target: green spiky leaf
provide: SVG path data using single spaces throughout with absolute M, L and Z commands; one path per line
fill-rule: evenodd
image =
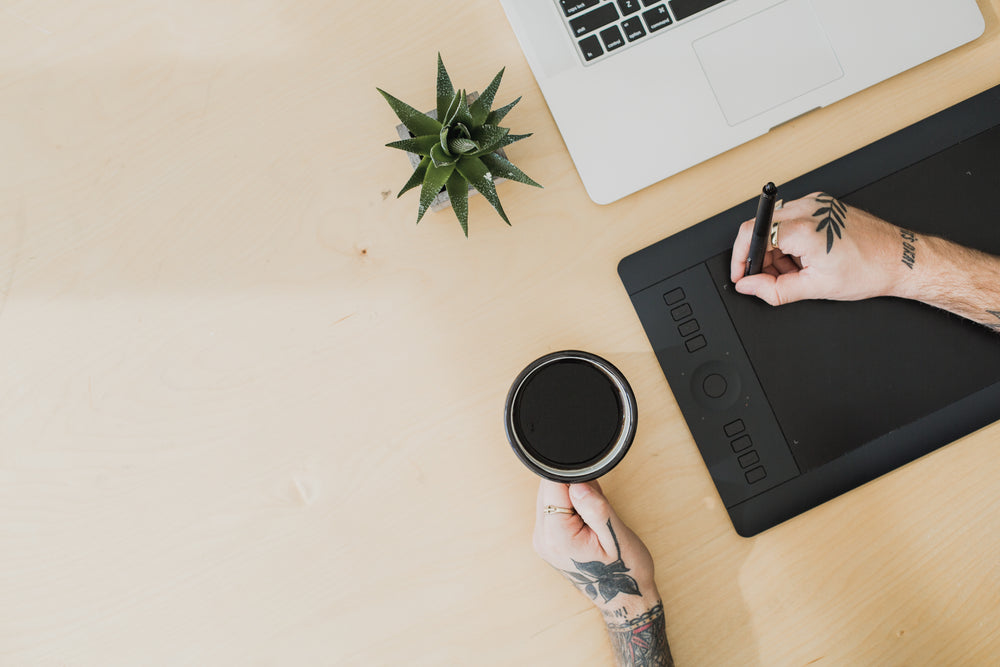
M 507 134 L 500 143 L 494 150 L 498 150 L 514 143 L 521 140 L 532 136 L 532 133 L 527 133 L 529 134 L 517 135 Z
M 469 127 L 473 127 L 473 120 L 468 106 L 466 93 L 464 89 L 457 91 L 448 107 L 444 120 L 441 122 L 446 126 L 453 126 L 457 124 L 461 124 Z
M 495 178 L 503 178 L 515 181 L 532 186 L 541 188 L 542 186 L 526 175 L 523 171 L 501 156 L 496 154 L 489 154 L 481 157 L 482 162 L 486 165 Z
M 487 154 L 494 153 L 507 146 L 528 137 L 532 136 L 530 132 L 529 134 L 519 135 L 506 134 L 499 143 L 494 145 L 487 149 L 482 149 L 471 156 L 480 157 Z
M 485 121 L 486 124 L 498 125 L 509 112 L 522 98 L 518 97 L 517 99 L 501 108 L 491 111 Z
M 376 89 L 383 96 L 399 119 L 414 136 L 420 136 L 440 133 L 441 123 L 420 112 L 381 89 Z
M 439 117 L 444 128 L 449 127 L 458 111 L 462 91 L 455 91 L 451 99 L 445 109 L 444 115 Z
M 509 129 L 491 125 L 485 125 L 474 130 L 472 139 L 476 141 L 480 146 L 477 156 L 486 154 L 497 150 L 502 144 L 503 139 L 509 134 Z
M 456 164 L 457 159 L 456 157 L 446 152 L 439 143 L 435 142 L 430 151 L 430 155 L 432 162 L 435 167 L 444 167 Z
M 426 135 L 424 136 L 387 143 L 386 146 L 423 156 L 429 156 L 431 147 L 437 143 L 437 137 L 434 135 Z
M 486 89 L 472 105 L 470 109 L 474 125 L 481 125 L 486 122 L 488 116 L 505 69 L 506 68 L 502 68 L 490 83 Z
M 456 155 L 472 154 L 478 152 L 480 149 L 480 145 L 476 142 L 470 139 L 459 137 L 449 141 L 449 152 Z
M 418 211 L 417 224 L 421 220 L 424 214 L 456 168 L 454 164 L 443 167 L 436 167 L 431 160 L 427 167 L 421 190 Z
M 471 139 L 471 134 L 466 126 L 460 122 L 453 125 L 443 125 L 439 137 L 439 143 L 446 153 L 452 153 L 451 142 L 456 139 Z
M 502 207 L 494 185 L 492 174 L 480 158 L 476 157 L 462 157 L 455 167 L 461 175 L 478 191 L 484 196 L 508 225 L 510 223 Z
M 455 92 L 451 81 L 445 67 L 440 53 L 438 53 L 438 63 L 436 87 L 436 101 L 437 117 L 439 120 L 443 119 L 448 106 Z
M 420 162 L 412 174 L 410 178 L 397 195 L 397 199 L 406 192 L 421 184 L 425 177 L 428 166 L 431 161 L 429 157 L 424 157 Z
M 446 189 L 453 209 L 466 237 L 468 237 L 468 197 L 469 183 L 456 169 L 446 182 Z

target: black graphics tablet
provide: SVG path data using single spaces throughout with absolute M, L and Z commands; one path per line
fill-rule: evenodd
M 738 534 L 752 536 L 1000 419 L 1000 335 L 986 328 L 917 302 L 886 297 L 856 302 L 805 301 L 774 308 L 756 298 L 736 293 L 729 279 L 731 249 L 739 224 L 754 216 L 757 197 L 622 259 L 618 272 Z M 1000 255 L 1000 88 L 1000 85 L 779 187 L 786 202 L 821 190 L 903 227 Z

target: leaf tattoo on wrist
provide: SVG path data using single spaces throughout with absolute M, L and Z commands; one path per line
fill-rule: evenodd
M 606 524 L 611 533 L 616 549 L 616 560 L 609 564 L 598 561 L 580 562 L 573 560 L 578 572 L 562 571 L 565 575 L 587 594 L 591 599 L 596 601 L 599 594 L 604 602 L 608 602 L 620 593 L 631 595 L 641 595 L 637 581 L 627 574 L 629 570 L 622 561 L 620 547 L 610 519 Z
M 842 238 L 842 231 L 845 227 L 846 206 L 829 194 L 823 193 L 816 197 L 817 202 L 822 206 L 813 213 L 813 217 L 822 216 L 815 231 L 822 232 L 825 228 L 827 237 L 827 254 L 831 253 L 835 233 L 837 238 Z

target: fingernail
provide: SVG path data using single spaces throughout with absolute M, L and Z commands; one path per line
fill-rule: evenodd
M 581 499 L 585 498 L 593 492 L 587 484 L 572 484 L 569 489 L 570 496 L 576 499 Z

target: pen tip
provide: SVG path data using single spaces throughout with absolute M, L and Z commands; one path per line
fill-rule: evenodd
M 773 196 L 777 191 L 777 189 L 773 182 L 768 182 L 763 189 L 763 193 L 769 196 Z

